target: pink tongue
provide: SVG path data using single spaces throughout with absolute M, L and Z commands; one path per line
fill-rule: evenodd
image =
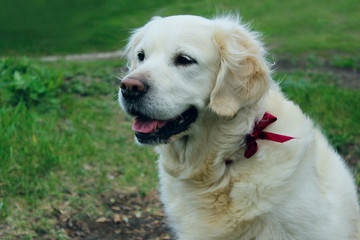
M 134 125 L 133 123 L 132 130 L 134 131 L 142 133 L 150 133 L 154 132 L 158 129 L 161 128 L 166 125 L 167 121 L 159 120 L 143 119 L 139 118 L 135 118 Z

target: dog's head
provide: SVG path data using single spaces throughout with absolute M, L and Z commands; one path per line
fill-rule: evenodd
M 119 92 L 119 102 L 124 111 L 131 115 L 136 117 L 133 127 L 138 141 L 145 144 L 166 143 L 173 136 L 188 130 L 197 119 L 199 111 L 210 109 L 221 117 L 232 117 L 242 108 L 257 103 L 268 89 L 270 80 L 270 71 L 264 57 L 264 50 L 255 33 L 251 32 L 234 18 L 227 17 L 210 20 L 194 16 L 174 16 L 165 18 L 155 17 L 143 27 L 134 32 L 125 50 L 129 65 L 129 74 L 123 78 Z

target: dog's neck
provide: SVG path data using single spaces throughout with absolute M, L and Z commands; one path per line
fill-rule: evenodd
M 240 161 L 243 156 L 245 149 L 245 141 L 246 137 L 252 130 L 255 120 L 263 115 L 265 110 L 261 107 L 263 100 L 255 105 L 242 108 L 234 117 L 230 118 L 219 117 L 209 109 L 200 113 L 197 121 L 185 135 L 179 137 L 175 140 L 165 145 L 157 147 L 157 150 L 160 155 L 160 163 L 162 168 L 170 175 L 178 179 L 209 183 L 218 181 L 222 178 L 228 167 L 229 159 L 233 160 Z M 220 171 L 212 172 L 212 168 L 223 169 Z M 208 179 L 201 179 L 205 176 Z

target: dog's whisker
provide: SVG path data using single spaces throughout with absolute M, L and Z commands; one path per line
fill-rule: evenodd
M 114 77 L 119 80 L 122 81 L 122 78 L 114 74 L 113 73 L 113 77 Z
M 119 96 L 118 92 L 116 95 L 115 93 L 112 97 L 112 100 L 117 102 L 119 97 Z

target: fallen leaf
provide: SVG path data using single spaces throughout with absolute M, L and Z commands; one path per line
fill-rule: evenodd
M 142 213 L 143 212 L 137 211 L 135 214 L 136 217 L 139 218 L 141 217 Z
M 101 217 L 97 219 L 96 222 L 101 223 L 105 222 L 109 222 L 112 221 L 108 218 L 105 217 Z
M 121 208 L 117 206 L 112 206 L 111 208 L 116 211 L 121 211 Z
M 120 223 L 121 221 L 121 215 L 119 214 L 114 214 L 113 219 L 114 222 L 116 223 Z
M 122 219 L 128 226 L 129 222 L 129 221 L 127 217 L 125 216 L 123 216 Z

